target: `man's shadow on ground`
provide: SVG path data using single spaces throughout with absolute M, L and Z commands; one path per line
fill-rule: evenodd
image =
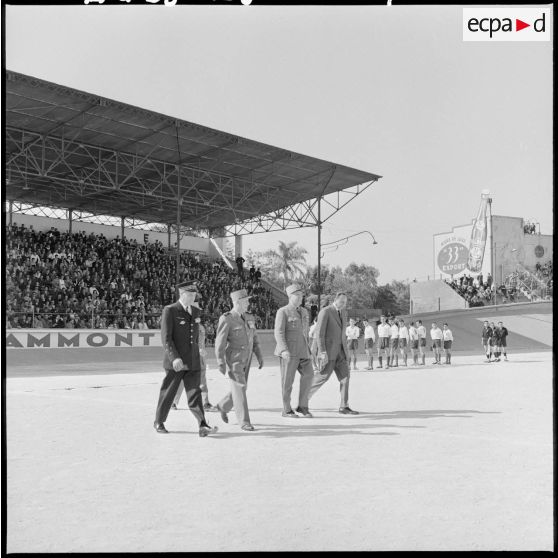
M 314 412 L 329 412 L 331 416 L 315 416 L 311 419 L 302 418 L 294 419 L 288 419 L 281 417 L 285 422 L 283 424 L 263 425 L 254 424 L 256 430 L 252 432 L 240 432 L 240 427 L 234 424 L 231 426 L 238 428 L 238 431 L 218 432 L 215 436 L 227 437 L 250 436 L 278 438 L 290 437 L 362 435 L 376 435 L 391 436 L 400 434 L 397 429 L 422 429 L 428 427 L 424 425 L 405 425 L 388 423 L 364 424 L 357 425 L 353 423 L 341 424 L 316 424 L 316 420 L 330 420 L 340 417 L 338 413 L 329 409 L 318 409 Z M 347 419 L 367 419 L 373 421 L 448 418 L 473 418 L 475 414 L 501 414 L 496 411 L 456 410 L 417 410 L 415 411 L 362 412 L 357 415 L 348 415 Z M 259 408 L 254 411 L 281 412 L 281 408 Z M 178 431 L 173 433 L 186 434 L 192 434 L 192 432 Z M 392 431 L 384 429 L 395 429 Z

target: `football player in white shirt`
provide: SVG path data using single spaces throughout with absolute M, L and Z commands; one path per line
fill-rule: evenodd
M 399 347 L 401 354 L 404 358 L 404 365 L 407 366 L 408 358 L 408 353 L 407 349 L 409 342 L 409 332 L 405 322 L 402 318 L 399 321 Z
M 418 320 L 416 323 L 417 330 L 419 338 L 419 353 L 421 357 L 421 363 L 419 364 L 425 365 L 425 358 L 426 336 L 426 328 L 422 325 L 422 321 Z
M 370 325 L 366 318 L 363 320 L 364 330 L 364 346 L 368 359 L 368 363 L 367 370 L 373 370 L 373 347 L 376 337 L 375 338 L 374 326 Z
M 445 352 L 446 358 L 446 364 L 451 364 L 451 351 L 453 339 L 452 333 L 447 323 L 443 323 L 443 347 Z
M 386 358 L 386 369 L 389 359 L 390 328 L 389 323 L 386 323 L 386 318 L 383 314 L 380 318 L 380 323 L 377 328 L 378 332 L 378 350 L 379 368 L 383 368 L 382 355 L 382 350 Z
M 314 373 L 318 373 L 319 369 L 319 365 L 317 356 L 318 350 L 317 341 L 316 339 L 317 317 L 315 317 L 313 322 L 309 329 L 308 335 L 309 341 L 309 346 L 312 363 Z
M 430 334 L 432 341 L 432 345 L 434 353 L 435 359 L 434 364 L 441 364 L 441 349 L 442 345 L 443 333 L 441 329 L 437 326 L 436 322 L 433 322 Z
M 358 343 L 358 339 L 360 335 L 360 328 L 356 324 L 355 319 L 351 318 L 349 321 L 349 326 L 346 327 L 346 333 L 347 341 L 349 352 L 349 364 L 348 362 L 349 368 L 352 360 L 354 364 L 353 370 L 358 370 L 357 365 Z
M 388 367 L 398 367 L 398 355 L 399 333 L 399 327 L 394 318 L 389 318 L 390 330 L 390 356 L 388 360 Z M 395 358 L 395 365 L 394 362 L 394 356 Z
M 410 323 L 409 332 L 410 348 L 413 359 L 413 363 L 418 366 L 418 352 L 419 340 L 418 331 L 413 322 Z

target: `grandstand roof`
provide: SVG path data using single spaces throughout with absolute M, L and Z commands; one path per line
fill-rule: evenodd
M 180 211 L 182 224 L 192 228 L 216 229 L 267 214 L 275 218 L 286 218 L 283 209 L 328 194 L 364 184 L 368 186 L 379 179 L 378 175 L 304 155 L 74 89 L 7 70 L 5 79 L 6 199 L 15 201 L 85 211 L 96 214 L 132 217 L 146 221 L 171 224 L 176 222 L 178 196 L 183 198 Z M 308 226 L 300 213 L 289 211 L 288 217 Z

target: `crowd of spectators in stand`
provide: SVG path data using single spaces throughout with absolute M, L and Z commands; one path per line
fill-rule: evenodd
M 162 242 L 143 244 L 127 239 L 107 239 L 103 234 L 63 233 L 53 227 L 45 232 L 15 225 L 6 227 L 6 327 L 21 328 L 156 329 L 160 327 L 160 317 L 163 306 L 176 300 L 174 289 L 176 277 L 176 255 L 163 247 Z M 246 276 L 230 269 L 222 262 L 206 260 L 198 254 L 183 252 L 180 258 L 180 280 L 193 279 L 198 281 L 202 297 L 201 305 L 209 343 L 214 339 L 217 320 L 221 314 L 231 308 L 229 293 L 244 287 L 253 297 L 249 310 L 255 315 L 257 328 L 272 328 L 277 305 L 270 292 L 260 283 L 261 273 L 253 272 Z
M 506 287 L 506 284 L 502 284 L 497 288 L 496 292 L 500 297 L 502 304 L 513 303 L 517 301 L 518 293 L 517 288 L 513 286 Z
M 539 278 L 544 280 L 548 282 L 548 281 L 552 281 L 553 277 L 553 265 L 552 260 L 549 260 L 543 264 L 537 263 L 535 266 L 535 270 L 536 274 Z
M 524 234 L 536 234 L 536 224 L 534 223 L 525 223 L 524 226 Z
M 463 275 L 456 279 L 450 281 L 446 280 L 444 281 L 468 302 L 469 307 L 475 307 L 482 306 L 493 303 L 494 291 L 493 278 L 489 272 L 485 279 L 481 273 L 476 277 L 469 275 Z

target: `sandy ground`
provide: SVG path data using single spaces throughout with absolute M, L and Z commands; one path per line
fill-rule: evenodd
M 126 365 L 125 373 L 35 377 L 8 377 L 6 382 L 7 444 L 7 552 L 362 550 L 553 550 L 552 353 L 513 354 L 509 362 L 483 364 L 480 356 L 456 356 L 452 366 L 352 372 L 350 405 L 362 413 L 354 417 L 338 415 L 338 383 L 334 375 L 310 403 L 315 419 L 285 419 L 280 416 L 280 388 L 278 368 L 270 358 L 264 370 L 251 370 L 249 400 L 255 433 L 241 432 L 232 413 L 226 426 L 215 413 L 207 416 L 220 430 L 216 436 L 200 439 L 192 414 L 187 410 L 172 411 L 166 425 L 170 435 L 159 435 L 151 428 L 162 372 L 131 373 Z M 227 381 L 216 370 L 208 370 L 210 398 L 214 404 L 227 389 Z

